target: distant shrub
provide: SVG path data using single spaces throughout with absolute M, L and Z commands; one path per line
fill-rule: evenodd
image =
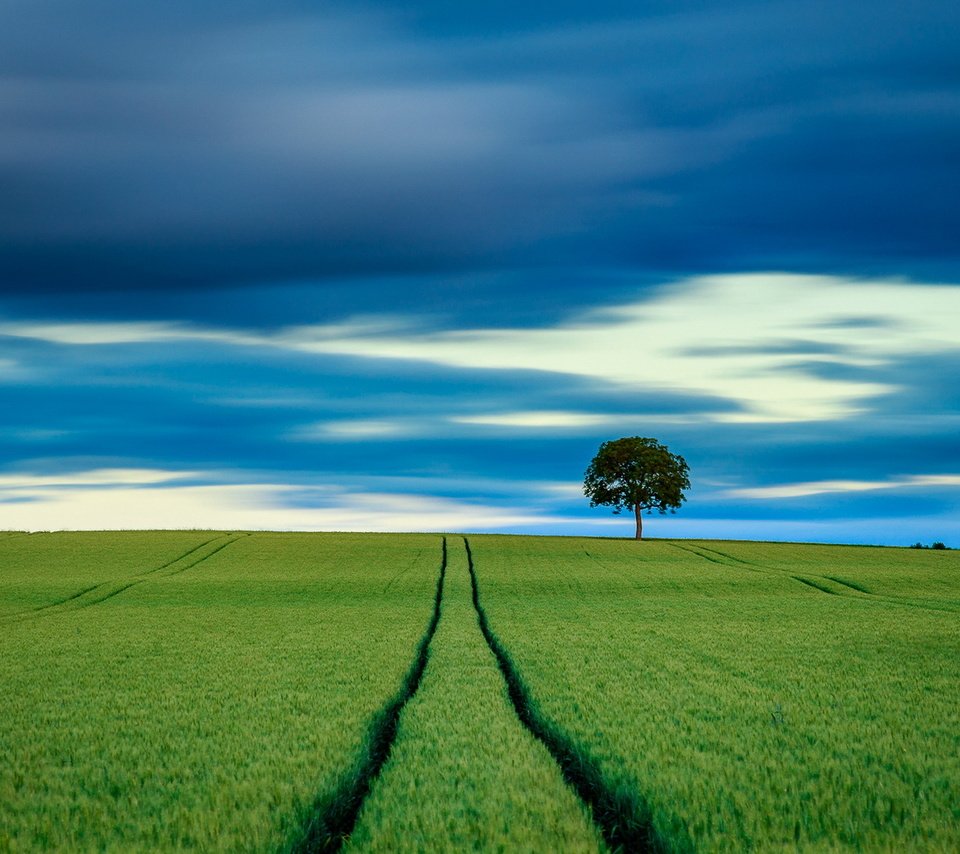
M 942 541 L 936 541 L 930 547 L 926 546 L 919 542 L 912 545 L 908 548 L 915 549 L 926 549 L 943 550 L 947 550 L 948 548 Z
M 943 542 L 937 541 L 932 544 L 931 548 L 937 550 L 946 550 L 947 548 Z
M 925 547 L 922 543 L 918 542 L 913 544 L 909 547 L 912 549 L 924 549 Z

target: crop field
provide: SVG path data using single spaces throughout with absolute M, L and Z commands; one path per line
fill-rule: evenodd
M 200 532 L 0 534 L 0 851 L 605 851 L 960 851 L 960 552 L 714 541 L 431 535 Z

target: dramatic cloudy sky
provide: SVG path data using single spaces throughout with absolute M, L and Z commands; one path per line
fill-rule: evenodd
M 601 441 L 626 435 L 654 436 L 687 458 L 694 486 L 678 516 L 650 519 L 650 534 L 891 543 L 960 541 L 960 20 L 955 2 L 570 2 L 409 0 L 402 2 L 0 0 L 0 529 L 166 527 L 519 531 L 629 535 L 629 521 L 589 507 L 581 493 L 582 472 Z

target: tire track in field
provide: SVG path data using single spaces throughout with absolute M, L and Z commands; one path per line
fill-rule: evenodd
M 701 547 L 696 547 L 682 546 L 674 542 L 668 542 L 667 544 L 674 548 L 694 555 L 717 565 L 745 570 L 765 575 L 778 572 L 777 570 L 741 561 L 736 564 L 730 563 L 729 561 L 718 559 L 721 557 L 729 557 L 719 552 L 713 552 L 717 557 L 713 557 L 698 550 Z
M 858 592 L 869 595 L 873 595 L 873 591 L 860 584 L 846 581 L 834 576 L 822 576 L 829 580 Z
M 162 565 L 137 574 L 132 579 L 119 582 L 101 582 L 53 602 L 5 616 L 3 622 L 13 622 L 58 612 L 65 606 L 76 604 L 77 610 L 98 604 L 154 577 L 159 572 L 173 566 L 213 542 L 230 536 L 230 534 L 216 536 L 188 550 L 184 553 Z M 238 535 L 189 565 L 164 574 L 158 577 L 169 577 L 191 568 L 208 559 L 240 538 L 249 534 Z M 95 594 L 82 601 L 77 601 L 88 594 Z M 96 591 L 101 591 L 105 595 L 97 595 Z
M 827 586 L 811 579 L 792 574 L 787 570 L 770 567 L 745 561 L 721 551 L 700 546 L 684 546 L 674 543 L 668 543 L 675 548 L 690 553 L 715 564 L 732 568 L 742 568 L 768 576 L 772 575 L 790 578 L 808 587 L 828 595 L 843 596 L 869 602 L 864 596 L 852 596 L 831 589 Z M 861 593 L 870 595 L 851 586 L 838 582 L 844 586 Z M 704 550 L 710 554 L 704 554 Z M 727 558 L 722 560 L 717 558 Z
M 733 568 L 742 568 L 768 575 L 786 576 L 808 587 L 829 595 L 880 605 L 888 604 L 944 613 L 960 613 L 960 606 L 930 604 L 907 597 L 900 597 L 874 593 L 862 586 L 831 576 L 818 574 L 814 576 L 816 580 L 792 574 L 789 570 L 757 564 L 740 559 L 721 551 L 700 546 L 686 547 L 670 542 L 671 546 L 702 558 L 716 564 Z M 825 582 L 831 582 L 840 586 L 841 590 L 831 589 Z M 701 552 L 705 551 L 728 560 L 725 561 Z
M 400 715 L 404 707 L 415 695 L 420 685 L 429 657 L 429 648 L 440 620 L 442 608 L 443 588 L 447 566 L 447 539 L 443 536 L 441 563 L 431 618 L 426 629 L 417 646 L 413 660 L 402 682 L 399 690 L 372 718 L 364 745 L 352 768 L 342 775 L 340 784 L 331 792 L 321 794 L 315 801 L 297 839 L 286 850 L 299 854 L 314 854 L 318 852 L 337 852 L 347 840 L 354 827 L 363 804 L 389 756 L 396 737 Z
M 941 605 L 919 601 L 912 597 L 875 593 L 861 584 L 841 579 L 841 578 L 820 573 L 813 578 L 823 581 L 828 581 L 841 586 L 842 590 L 831 590 L 826 586 L 807 578 L 791 575 L 796 580 L 829 594 L 877 604 L 883 603 L 903 606 L 944 613 L 955 613 L 960 611 L 960 606 L 956 606 L 952 603 Z M 760 568 L 761 570 L 775 573 L 790 574 L 789 570 L 757 564 L 742 560 L 724 552 L 700 546 L 695 547 L 722 556 L 738 563 Z
M 384 593 L 388 592 L 391 587 L 404 575 L 413 567 L 423 554 L 425 550 L 423 549 L 418 549 L 415 555 L 408 563 L 408 564 L 391 577 L 384 588 Z
M 144 575 L 151 574 L 162 570 L 188 557 L 198 551 L 205 546 L 219 539 L 229 536 L 228 534 L 224 534 L 213 537 L 192 548 L 175 558 L 160 566 L 142 573 Z
M 730 564 L 726 561 L 722 561 L 714 557 L 711 557 L 700 552 L 691 547 L 682 546 L 672 542 L 666 543 L 674 548 L 697 556 L 712 563 L 720 565 L 729 566 Z
M 742 559 L 721 551 L 698 545 L 695 548 L 726 558 L 739 564 L 750 566 L 765 568 L 763 565 Z
M 636 852 L 642 854 L 670 851 L 669 847 L 657 834 L 652 824 L 651 809 L 645 797 L 638 792 L 611 785 L 606 781 L 599 767 L 583 746 L 577 744 L 553 722 L 543 716 L 508 652 L 491 628 L 485 611 L 480 601 L 477 575 L 468 539 L 464 537 L 474 605 L 480 630 L 496 660 L 507 687 L 509 699 L 521 724 L 544 745 L 558 765 L 564 779 L 582 801 L 589 807 L 592 818 L 607 845 L 615 852 Z
M 240 539 L 239 535 L 219 546 L 209 553 L 191 563 L 159 576 L 157 575 L 158 569 L 152 569 L 141 577 L 113 589 L 98 599 L 91 599 L 82 603 L 81 607 L 88 608 L 92 605 L 98 605 L 140 584 L 153 578 L 170 578 L 195 567 L 217 554 Z M 248 533 L 242 536 L 249 536 Z
M 155 575 L 159 571 L 173 565 L 176 561 L 167 564 L 163 567 L 145 572 L 139 577 L 109 591 L 102 597 L 83 602 L 80 607 L 88 607 L 99 604 L 120 594 L 133 587 L 158 577 L 163 578 L 168 578 L 192 568 L 208 560 L 244 536 L 249 536 L 249 534 L 241 534 L 234 537 L 193 562 L 159 576 Z M 206 545 L 220 538 L 215 538 L 202 545 Z M 192 549 L 188 554 L 194 554 L 198 549 Z
M 791 578 L 807 586 L 829 595 L 844 595 L 838 593 L 835 591 L 812 580 L 798 576 L 790 576 Z
M 218 553 L 239 540 L 244 537 L 253 536 L 249 533 L 243 533 L 224 543 L 192 563 L 163 574 L 161 577 L 166 578 L 181 573 L 194 567 L 208 560 Z M 150 573 L 155 573 L 160 570 L 154 570 Z M 144 578 L 143 582 L 150 579 Z M 164 568 L 173 564 L 167 564 Z M 134 583 L 140 583 L 139 581 Z
M 22 611 L 10 616 L 17 616 L 23 614 L 31 614 L 68 603 L 102 586 L 102 583 L 98 583 L 89 587 L 83 589 L 68 596 L 47 604 L 37 606 L 26 611 Z
M 0 624 L 19 622 L 35 617 L 44 616 L 46 612 L 68 604 L 81 597 L 103 586 L 106 582 L 101 582 L 73 593 L 67 596 L 45 604 L 7 614 L 0 617 Z
M 872 595 L 870 591 L 854 584 L 849 583 L 821 574 L 814 574 L 814 579 L 803 576 L 791 574 L 790 570 L 777 568 L 744 560 L 722 551 L 699 545 L 686 549 L 692 553 L 707 552 L 727 559 L 721 563 L 730 566 L 735 564 L 754 568 L 767 574 L 773 574 L 787 575 L 796 581 L 830 595 L 845 595 L 843 591 L 837 591 L 822 583 L 824 581 L 831 581 L 859 594 Z M 701 554 L 702 558 L 707 556 Z

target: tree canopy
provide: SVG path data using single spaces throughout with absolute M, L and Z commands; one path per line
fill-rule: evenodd
M 642 437 L 627 437 L 603 443 L 586 470 L 584 482 L 584 493 L 590 500 L 591 506 L 612 506 L 615 514 L 628 508 L 634 511 L 636 519 L 636 539 L 642 539 L 642 512 L 656 509 L 662 514 L 674 511 L 687 499 L 683 491 L 690 488 L 689 469 L 685 460 L 655 439 Z

